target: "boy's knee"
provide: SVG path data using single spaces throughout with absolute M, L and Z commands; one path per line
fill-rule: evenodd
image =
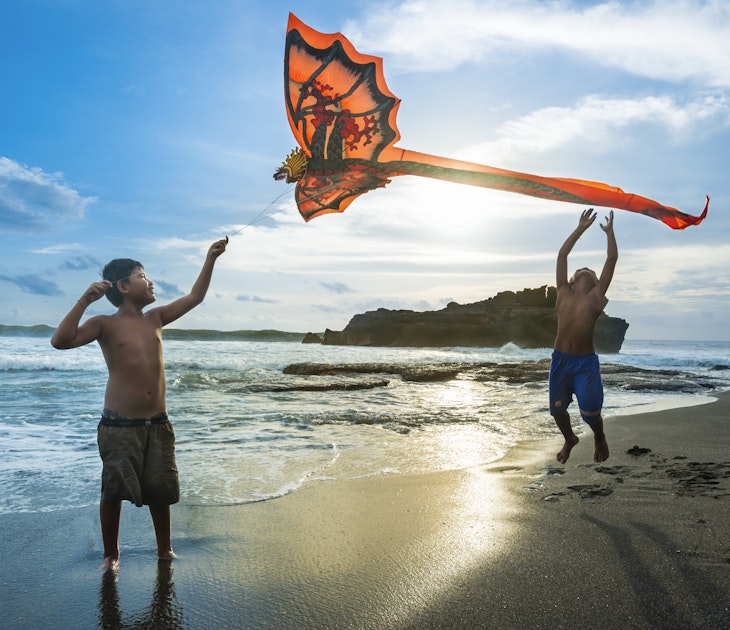
M 568 409 L 567 410 L 568 405 L 560 400 L 556 400 L 558 401 L 553 402 L 550 408 L 550 413 L 553 418 L 563 418 L 569 416 Z
M 602 420 L 601 410 L 593 411 L 591 412 L 580 409 L 580 413 L 582 418 L 589 426 L 594 425 Z

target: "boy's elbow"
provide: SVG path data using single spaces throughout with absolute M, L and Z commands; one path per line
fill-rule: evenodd
M 69 338 L 65 336 L 55 333 L 52 337 L 50 341 L 52 347 L 59 350 L 63 350 L 70 349 L 74 347 L 74 338 Z
M 191 307 L 196 307 L 201 304 L 202 304 L 206 296 L 207 291 L 205 292 L 192 292 L 189 296 L 191 304 Z
M 204 296 L 191 296 L 191 299 L 189 303 L 189 309 L 191 309 L 196 307 L 203 303 L 204 299 Z
M 68 345 L 59 340 L 54 337 L 55 338 L 52 338 L 50 342 L 53 348 L 60 350 L 67 349 L 68 349 Z

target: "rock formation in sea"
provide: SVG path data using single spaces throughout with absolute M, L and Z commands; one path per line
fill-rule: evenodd
M 342 331 L 325 330 L 323 338 L 309 333 L 304 341 L 336 345 L 423 347 L 500 347 L 510 342 L 522 348 L 552 347 L 557 329 L 557 318 L 555 310 L 556 287 L 543 287 L 516 292 L 506 291 L 482 301 L 463 305 L 453 302 L 442 310 L 419 312 L 408 310 L 379 309 L 354 316 Z M 609 316 L 604 311 L 597 321 L 594 340 L 597 353 L 619 353 L 629 324 L 623 319 Z

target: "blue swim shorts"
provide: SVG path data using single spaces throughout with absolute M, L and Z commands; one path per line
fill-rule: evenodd
M 585 355 L 571 355 L 555 350 L 552 355 L 549 380 L 549 390 L 550 412 L 554 417 L 560 409 L 566 410 L 575 395 L 578 402 L 580 414 L 585 422 L 590 425 L 600 420 L 604 397 L 603 385 L 601 379 L 598 355 L 594 353 Z

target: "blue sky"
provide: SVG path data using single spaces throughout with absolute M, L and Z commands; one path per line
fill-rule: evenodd
M 402 101 L 398 117 L 401 147 L 530 173 L 602 181 L 698 215 L 709 193 L 710 211 L 703 225 L 676 232 L 650 218 L 616 210 L 615 225 L 620 257 L 606 312 L 629 320 L 629 339 L 730 339 L 730 191 L 730 4 L 725 1 L 547 2 L 533 0 L 359 1 L 344 2 L 256 0 L 236 1 L 6 0 L 0 7 L 0 324 L 56 324 L 111 257 L 130 257 L 142 261 L 163 302 L 190 290 L 211 241 L 232 234 L 228 251 L 219 261 L 206 302 L 177 323 L 175 327 L 307 331 L 343 328 L 354 314 L 380 307 L 424 310 L 485 299 L 500 291 L 554 284 L 555 253 L 576 224 L 582 207 L 414 177 L 398 177 L 386 188 L 363 195 L 344 213 L 302 222 L 287 186 L 271 176 L 295 144 L 284 113 L 283 48 L 289 10 L 318 31 L 344 33 L 360 51 L 383 57 L 387 85 Z M 596 224 L 577 244 L 568 266 L 602 266 L 606 236 Z M 114 312 L 102 299 L 88 313 Z

